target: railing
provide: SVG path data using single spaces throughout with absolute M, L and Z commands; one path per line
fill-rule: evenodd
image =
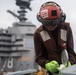
M 29 70 L 25 70 L 13 72 L 5 74 L 3 75 L 34 75 L 34 72 L 38 71 L 35 69 L 27 69 Z

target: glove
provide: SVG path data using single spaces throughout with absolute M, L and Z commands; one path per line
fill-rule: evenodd
M 56 73 L 58 70 L 59 65 L 57 61 L 54 60 L 50 62 L 46 64 L 45 63 L 45 68 L 52 73 Z
M 71 66 L 71 62 L 69 60 L 66 65 L 65 63 L 65 67 L 67 67 Z
M 60 64 L 60 67 L 58 69 L 59 71 L 67 67 L 71 66 L 71 64 L 69 60 L 67 64 L 68 65 Z
M 72 65 L 70 61 L 68 61 L 68 63 L 67 67 L 71 66 Z

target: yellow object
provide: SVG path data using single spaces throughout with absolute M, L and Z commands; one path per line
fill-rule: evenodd
M 34 74 L 36 75 L 47 75 L 47 71 L 43 68 L 40 68 L 42 69 Z
M 45 74 L 41 71 L 40 71 L 36 74 L 39 75 L 43 75 Z

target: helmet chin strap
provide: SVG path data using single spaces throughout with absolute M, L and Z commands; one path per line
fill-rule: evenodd
M 56 29 L 57 25 L 53 26 L 49 25 L 50 26 L 44 26 L 47 30 L 52 31 Z
M 58 25 L 56 24 L 50 23 L 46 24 L 45 22 L 44 26 L 48 26 L 46 27 L 52 26 L 53 27 Z

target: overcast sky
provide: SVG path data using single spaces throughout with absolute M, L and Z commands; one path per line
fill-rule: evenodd
M 8 9 L 14 12 L 15 13 L 17 13 L 17 11 L 19 8 L 19 7 L 15 5 L 15 2 L 17 1 L 13 0 L 0 0 L 0 28 L 7 28 L 8 26 L 12 26 L 12 23 L 18 21 L 18 19 L 14 17 L 6 11 L 8 10 Z M 69 21 L 72 28 L 74 38 L 74 42 L 75 46 L 74 45 L 76 51 L 76 0 L 51 0 L 57 2 L 61 7 L 63 11 L 64 13 L 65 11 L 67 18 L 66 16 L 66 20 L 68 23 Z M 38 27 L 39 27 L 41 23 L 38 22 L 36 18 L 36 14 L 39 12 L 40 6 L 44 3 L 48 1 L 52 1 L 50 0 L 33 0 L 31 3 L 30 7 L 32 8 L 32 11 L 27 10 L 28 12 L 26 15 L 26 16 L 28 19 L 28 21 L 30 21 Z

